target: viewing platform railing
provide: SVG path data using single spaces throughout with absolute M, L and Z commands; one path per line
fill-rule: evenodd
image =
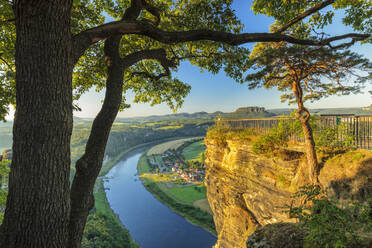
M 333 127 L 339 127 L 342 123 L 343 132 L 349 133 L 353 135 L 354 139 L 354 145 L 359 148 L 372 150 L 372 115 L 366 116 L 342 115 L 322 115 L 317 117 L 319 118 L 316 120 L 318 128 Z M 268 134 L 271 128 L 276 127 L 279 123 L 281 121 L 295 122 L 295 119 L 287 118 L 264 118 L 260 119 L 226 119 L 216 120 L 217 124 L 232 128 L 251 128 L 257 130 L 261 134 Z M 291 136 L 291 140 L 302 142 L 303 138 L 300 137 L 294 133 Z M 338 141 L 342 141 L 344 137 L 343 137 L 342 133 L 338 133 L 337 137 Z

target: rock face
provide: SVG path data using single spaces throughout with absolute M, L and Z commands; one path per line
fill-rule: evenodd
M 260 228 L 252 235 L 248 237 L 247 243 L 247 247 L 252 248 L 302 248 L 304 244 L 304 240 L 307 233 L 302 229 L 297 228 L 296 223 L 276 223 L 274 224 L 267 225 Z
M 239 108 L 235 111 L 231 113 L 229 113 L 223 114 L 223 117 L 228 119 L 243 118 L 261 118 L 273 116 L 275 114 L 266 111 L 264 107 L 259 107 L 256 106 L 252 107 L 245 107 Z
M 252 107 L 245 107 L 239 108 L 235 111 L 238 112 L 249 112 L 247 113 L 252 112 L 265 112 L 265 108 L 263 107 L 259 107 L 256 106 Z
M 232 139 L 221 142 L 209 137 L 206 141 L 207 148 L 206 153 L 206 163 L 207 167 L 205 181 L 207 188 L 207 195 L 214 217 L 218 238 L 215 248 L 245 248 L 249 236 L 260 227 L 270 224 L 282 222 L 295 222 L 295 219 L 289 217 L 284 211 L 283 207 L 297 204 L 291 196 L 301 186 L 310 184 L 308 177 L 306 164 L 304 158 L 296 156 L 291 161 L 290 156 L 284 159 L 253 154 L 249 141 L 244 141 L 237 139 Z M 372 161 L 372 152 L 366 151 L 364 155 L 359 155 L 348 171 L 344 169 L 350 165 L 346 158 L 341 167 L 327 162 L 321 172 L 320 179 L 324 187 L 329 189 L 337 195 L 346 195 L 341 192 L 354 191 L 358 198 L 364 198 L 371 195 L 371 173 L 362 174 L 364 169 L 371 171 Z M 349 185 L 357 185 L 357 189 Z

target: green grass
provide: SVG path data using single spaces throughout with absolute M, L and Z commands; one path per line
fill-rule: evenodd
M 174 129 L 178 129 L 183 127 L 183 125 L 176 125 L 174 126 L 165 126 L 156 128 L 156 129 L 163 130 Z
M 140 158 L 137 166 L 137 170 L 141 180 L 146 189 L 154 195 L 161 202 L 169 207 L 175 212 L 181 215 L 194 224 L 202 227 L 216 236 L 215 225 L 214 227 L 213 217 L 210 213 L 203 210 L 198 207 L 193 206 L 194 201 L 206 198 L 206 190 L 204 186 L 198 185 L 179 187 L 176 186 L 172 187 L 170 182 L 174 176 L 170 175 L 163 175 L 151 174 L 150 166 L 147 160 L 146 151 Z
M 0 165 L 3 166 L 8 166 L 9 167 L 11 163 L 11 160 L 7 160 L 3 159 L 5 160 L 0 161 Z
M 95 206 L 97 213 L 99 213 L 112 217 L 116 217 L 109 206 L 109 204 L 105 194 L 103 181 L 102 179 L 98 179 L 95 186 L 96 188 L 96 190 L 94 194 L 95 202 Z
M 204 199 L 206 198 L 206 190 L 205 186 L 200 186 L 202 185 L 195 186 L 193 185 L 191 186 L 177 187 L 169 188 L 169 190 L 173 196 L 174 195 L 177 198 L 185 202 L 192 203 L 197 200 Z
M 193 137 L 191 138 L 187 138 L 171 140 L 172 141 L 162 143 L 158 145 L 152 147 L 147 153 L 147 155 L 161 154 L 168 150 L 169 149 L 177 149 L 181 146 L 186 142 L 195 139 L 199 138 L 197 137 Z
M 200 208 L 187 204 L 183 204 L 171 197 L 162 190 L 159 183 L 151 182 L 144 182 L 144 186 L 145 186 L 147 190 L 153 194 L 157 199 L 166 205 L 174 211 L 184 217 L 189 221 L 194 224 L 199 226 L 216 235 L 215 224 L 214 226 L 213 216 L 207 212 L 200 209 Z
M 184 148 L 182 154 L 185 160 L 196 160 L 200 161 L 202 153 L 205 151 L 205 144 L 203 140 L 201 140 L 196 142 L 195 142 Z
M 139 160 L 137 167 L 138 174 L 141 175 L 145 173 L 150 173 L 151 171 L 151 169 L 147 160 L 147 156 L 144 154 L 143 153 Z

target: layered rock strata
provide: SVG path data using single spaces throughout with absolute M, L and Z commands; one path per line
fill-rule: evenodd
M 207 189 L 207 195 L 210 206 L 213 212 L 218 238 L 215 248 L 245 248 L 248 237 L 257 229 L 268 224 L 284 222 L 296 222 L 284 211 L 284 207 L 298 204 L 291 196 L 302 186 L 310 184 L 307 172 L 306 162 L 303 156 L 296 155 L 278 157 L 257 155 L 252 152 L 250 142 L 237 139 L 233 139 L 220 142 L 216 139 L 209 138 L 205 140 L 207 145 L 206 156 L 206 162 L 207 168 L 205 182 Z M 371 195 L 371 173 L 365 173 L 372 170 L 372 152 L 365 151 L 358 155 L 354 162 L 350 161 L 341 156 L 337 164 L 326 162 L 320 174 L 320 180 L 324 188 L 328 188 L 332 192 L 339 196 L 344 196 L 353 193 L 356 199 L 364 199 Z

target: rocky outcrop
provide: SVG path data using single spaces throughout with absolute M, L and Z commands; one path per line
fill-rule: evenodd
M 297 227 L 295 223 L 276 223 L 274 224 L 270 224 L 262 227 L 258 229 L 255 233 L 248 237 L 246 247 L 253 248 L 302 248 L 304 244 L 305 236 L 308 234 L 304 230 Z
M 259 228 L 270 224 L 284 222 L 296 222 L 285 213 L 283 207 L 297 204 L 291 196 L 301 186 L 311 184 L 308 178 L 306 164 L 303 156 L 298 156 L 298 152 L 293 152 L 296 156 L 287 156 L 273 157 L 254 154 L 251 150 L 250 142 L 246 140 L 230 139 L 221 142 L 212 138 L 206 138 L 206 162 L 207 168 L 205 182 L 207 189 L 207 196 L 213 214 L 218 236 L 218 241 L 214 248 L 245 248 L 249 236 Z M 345 196 L 347 192 L 354 192 L 358 199 L 364 198 L 370 195 L 371 173 L 363 173 L 363 169 L 371 171 L 372 161 L 372 152 L 366 151 L 349 155 L 355 159 L 352 163 L 343 155 L 339 155 L 343 163 L 337 165 L 329 161 L 325 163 L 320 175 L 320 180 L 324 187 L 339 196 Z
M 326 161 L 325 164 L 320 173 L 319 180 L 323 187 L 327 190 L 329 194 L 335 197 L 340 201 L 347 200 L 365 201 L 372 197 L 372 151 L 362 150 L 355 151 L 351 151 L 344 154 L 340 154 Z

